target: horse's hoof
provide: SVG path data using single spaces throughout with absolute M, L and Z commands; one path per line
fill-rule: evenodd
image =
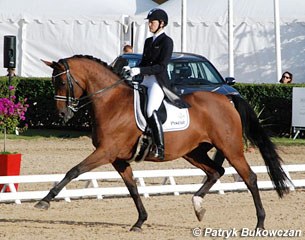
M 133 226 L 130 230 L 130 231 L 135 232 L 142 232 L 142 229 L 139 227 Z
M 48 202 L 44 201 L 40 201 L 33 207 L 44 210 L 49 210 L 47 209 L 51 206 L 50 205 Z
M 265 230 L 265 227 L 263 226 L 256 226 L 256 230 Z
M 200 211 L 195 211 L 196 216 L 198 220 L 198 221 L 202 221 L 203 218 L 206 211 L 207 210 L 203 208 L 202 207 Z
M 196 216 L 198 220 L 198 221 L 202 221 L 203 218 L 206 211 L 207 210 L 202 207 L 203 203 L 203 198 L 198 196 L 193 196 L 192 200 L 194 209 L 195 211 Z

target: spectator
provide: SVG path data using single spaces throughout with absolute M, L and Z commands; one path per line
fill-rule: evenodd
M 288 84 L 292 83 L 293 78 L 293 74 L 287 71 L 286 71 L 282 74 L 282 78 L 278 81 L 283 84 Z
M 122 70 L 123 67 L 128 65 L 128 60 L 124 58 L 121 56 L 120 56 L 116 58 L 110 65 L 115 73 L 119 75 L 121 74 Z M 130 45 L 128 44 L 124 46 L 122 50 L 123 50 L 123 54 L 133 53 L 133 47 Z
M 129 53 L 133 53 L 133 47 L 132 46 L 127 44 L 127 46 L 126 44 L 123 48 L 123 52 L 124 54 Z
M 6 76 L 11 76 L 12 77 L 16 76 L 15 72 L 15 68 L 8 68 L 7 71 L 8 72 Z

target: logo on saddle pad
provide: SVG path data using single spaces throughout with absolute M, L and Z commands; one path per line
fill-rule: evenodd
M 166 101 L 163 100 L 164 105 L 167 113 L 167 117 L 165 122 L 163 124 L 163 131 L 165 132 L 174 131 L 178 131 L 187 129 L 189 125 L 189 113 L 187 108 L 183 109 L 180 109 L 170 104 Z M 139 91 L 135 89 L 134 92 L 134 107 L 135 117 L 137 125 L 141 131 L 145 131 L 145 130 L 146 124 L 147 126 L 146 120 L 141 110 L 140 101 L 140 96 Z

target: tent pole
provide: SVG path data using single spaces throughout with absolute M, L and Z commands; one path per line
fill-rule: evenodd
M 277 76 L 276 83 L 281 78 L 282 72 L 282 67 L 281 50 L 280 31 L 280 26 L 279 7 L 279 0 L 274 0 L 274 15 L 275 33 L 275 46 L 276 58 L 276 62 Z
M 186 0 L 181 0 L 181 52 L 186 52 L 186 30 L 187 20 L 186 16 L 187 12 L 187 7 Z
M 25 75 L 23 73 L 24 65 L 26 65 L 25 61 L 24 60 L 25 53 L 27 53 L 26 47 L 26 41 L 25 41 L 27 33 L 27 22 L 24 20 L 26 19 L 20 19 L 18 23 L 19 26 L 18 26 L 20 30 L 18 32 L 19 44 L 17 39 L 18 56 L 19 70 L 17 67 L 17 75 L 21 76 Z
M 234 77 L 234 39 L 233 30 L 234 32 L 233 19 L 233 0 L 228 0 L 228 51 L 229 57 L 228 55 L 229 65 L 229 77 Z

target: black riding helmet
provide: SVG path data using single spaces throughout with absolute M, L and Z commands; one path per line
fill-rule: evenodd
M 168 23 L 168 17 L 167 13 L 163 10 L 158 8 L 155 8 L 151 10 L 148 14 L 146 19 L 148 19 L 150 21 L 157 20 L 162 21 L 164 22 L 164 26 L 166 26 Z

